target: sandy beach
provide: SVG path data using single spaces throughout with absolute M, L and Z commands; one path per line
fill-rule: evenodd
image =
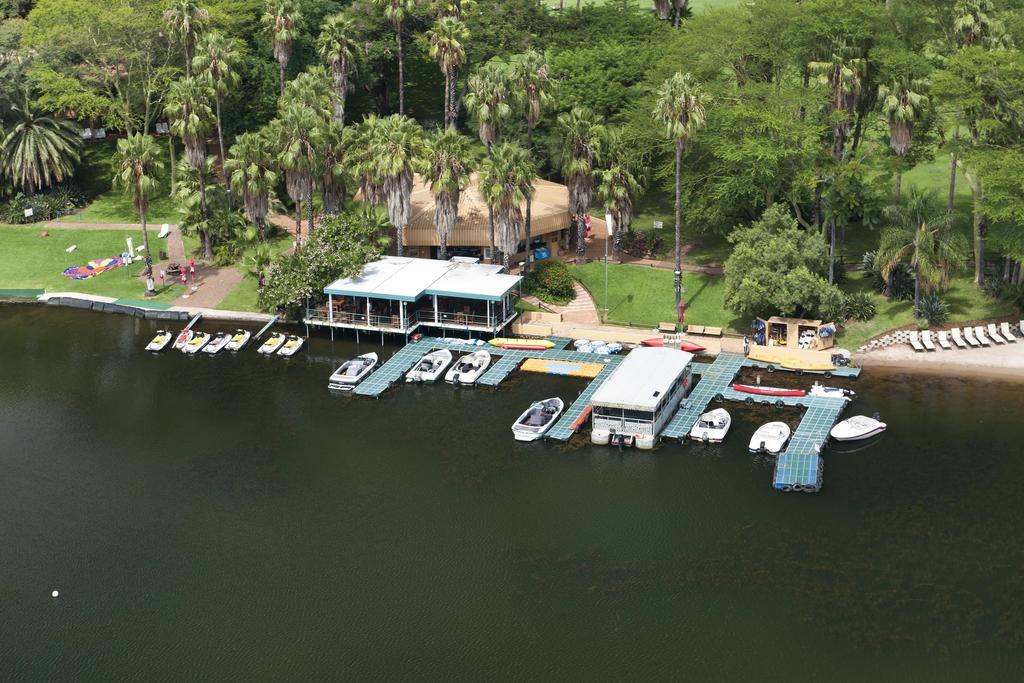
M 855 355 L 857 362 L 867 370 L 878 368 L 887 368 L 947 376 L 968 377 L 984 377 L 1024 382 L 1024 340 L 1018 339 L 1017 343 L 994 345 L 990 347 L 946 350 L 938 349 L 933 352 L 915 352 L 910 345 L 892 346 Z

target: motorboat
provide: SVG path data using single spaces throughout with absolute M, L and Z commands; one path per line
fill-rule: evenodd
M 186 328 L 181 331 L 175 340 L 174 344 L 174 348 L 178 350 L 183 350 L 185 345 L 192 339 L 193 333 L 191 329 Z
M 791 428 L 786 423 L 777 421 L 767 423 L 758 428 L 750 439 L 749 450 L 754 453 L 766 453 L 777 456 L 783 449 L 791 436 Z
M 287 339 L 287 335 L 280 333 L 274 333 L 265 340 L 261 346 L 257 349 L 258 353 L 270 355 L 275 353 L 283 346 Z
M 739 392 L 758 395 L 782 397 L 802 397 L 807 395 L 806 390 L 775 387 L 756 385 L 750 385 L 735 383 L 731 387 Z
M 406 382 L 432 382 L 436 381 L 451 363 L 453 357 L 451 351 L 447 349 L 442 349 L 425 354 L 413 367 L 406 375 Z
M 290 357 L 296 354 L 303 346 L 305 341 L 302 337 L 294 335 L 289 335 L 285 342 L 277 352 L 278 355 Z
M 328 385 L 330 389 L 344 391 L 352 391 L 374 368 L 379 360 L 377 354 L 371 352 L 346 361 L 331 375 Z
M 721 443 L 724 439 L 731 426 L 731 417 L 727 410 L 721 408 L 717 408 L 701 415 L 689 434 L 691 439 L 708 443 Z
M 146 347 L 146 351 L 157 352 L 163 351 L 171 342 L 174 336 L 171 332 L 164 330 L 158 330 L 156 335 Z
M 196 332 L 188 342 L 182 349 L 185 353 L 192 354 L 198 353 L 201 350 L 208 344 L 211 339 L 211 335 L 209 333 L 201 332 Z
M 488 367 L 491 361 L 491 356 L 489 352 L 481 350 L 463 356 L 455 362 L 445 375 L 445 381 L 454 384 L 462 384 L 469 385 L 474 384 Z
M 559 398 L 555 397 L 533 403 L 513 424 L 512 429 L 515 440 L 526 442 L 534 441 L 541 438 L 554 424 L 564 409 L 564 402 Z
M 553 348 L 556 344 L 546 339 L 527 339 L 505 338 L 496 338 L 489 341 L 489 344 L 499 348 L 514 350 L 545 350 Z
M 249 331 L 241 329 L 237 329 L 227 343 L 225 348 L 230 351 L 239 351 L 248 343 L 251 337 L 251 333 Z
M 818 383 L 814 383 L 808 393 L 811 396 L 827 398 L 838 398 L 850 401 L 856 393 L 851 390 L 840 388 L 825 387 Z
M 887 427 L 886 423 L 880 421 L 876 417 L 870 417 L 858 415 L 837 423 L 830 432 L 830 436 L 837 441 L 853 441 L 867 439 L 877 435 L 885 431 Z
M 213 355 L 223 350 L 230 340 L 230 336 L 224 332 L 219 332 L 214 334 L 211 340 L 206 344 L 202 350 L 205 353 Z

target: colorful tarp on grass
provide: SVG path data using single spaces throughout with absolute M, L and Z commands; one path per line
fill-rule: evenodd
M 63 271 L 63 276 L 76 280 L 82 280 L 90 278 L 112 269 L 124 265 L 124 261 L 118 257 L 110 257 L 89 261 L 85 266 L 72 266 Z

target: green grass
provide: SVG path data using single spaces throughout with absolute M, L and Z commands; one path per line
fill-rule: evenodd
M 91 223 L 131 223 L 135 224 L 139 222 L 139 215 L 131 199 L 118 190 L 112 189 L 100 195 L 80 212 L 74 220 Z M 151 198 L 149 210 L 147 214 L 147 223 L 158 227 L 163 223 L 177 223 L 179 218 L 174 202 L 167 195 L 162 189 L 157 197 Z
M 116 297 L 142 298 L 146 285 L 135 276 L 142 270 L 138 263 L 126 268 L 119 268 L 86 280 L 76 281 L 62 276 L 63 270 L 70 266 L 84 264 L 94 259 L 119 255 L 126 249 L 125 238 L 131 236 L 138 243 L 140 239 L 139 231 L 103 230 L 52 230 L 49 237 L 41 237 L 39 226 L 0 226 L 0 289 L 32 288 Z M 157 280 L 158 301 L 170 301 L 183 292 L 179 284 L 162 288 Z M 73 244 L 77 245 L 76 251 L 67 254 L 64 249 Z M 156 243 L 156 229 L 150 232 L 151 243 Z
M 87 197 L 94 199 L 80 212 L 80 216 L 70 220 L 97 223 L 138 223 L 140 217 L 131 200 L 120 191 L 112 187 L 113 171 L 111 160 L 116 146 L 112 143 L 90 143 L 83 148 L 82 158 L 76 170 L 75 179 Z M 163 168 L 159 176 L 159 186 L 151 199 L 147 221 L 157 225 L 164 223 L 177 223 L 178 215 L 174 203 L 169 196 L 169 156 L 165 137 L 159 146 Z
M 628 265 L 610 265 L 608 297 L 609 305 L 608 322 L 654 327 L 661 322 L 676 321 L 672 272 L 665 269 Z M 684 273 L 684 298 L 687 303 L 686 312 L 687 323 L 717 326 L 730 329 L 741 329 L 745 323 L 724 307 L 724 278 L 693 273 Z M 586 265 L 572 268 L 573 275 L 590 291 L 600 310 L 604 308 L 604 263 L 593 262 Z
M 631 229 L 647 232 L 657 232 L 664 242 L 658 256 L 663 259 L 671 261 L 674 247 L 674 196 L 668 193 L 652 190 L 637 200 Z M 682 239 L 684 244 L 691 245 L 691 251 L 684 256 L 684 261 L 701 265 L 721 265 L 731 252 L 731 246 L 724 236 L 711 233 L 703 234 L 684 221 L 682 228 Z M 654 231 L 654 221 L 660 221 L 664 224 L 662 230 Z
M 844 291 L 850 292 L 857 291 L 869 293 L 875 302 L 877 309 L 876 317 L 868 321 L 847 323 L 838 338 L 839 344 L 853 351 L 868 340 L 889 330 L 915 324 L 912 301 L 892 301 L 872 289 L 870 279 L 859 274 L 852 274 L 843 287 Z M 959 323 L 1008 315 L 1014 312 L 1014 306 L 1007 302 L 990 298 L 974 285 L 970 276 L 965 274 L 953 279 L 948 290 L 940 293 L 940 297 L 950 305 L 950 323 Z
M 246 274 L 242 281 L 228 294 L 216 308 L 222 310 L 226 310 L 256 312 L 261 312 L 257 302 L 257 296 L 258 292 L 256 279 L 250 275 Z

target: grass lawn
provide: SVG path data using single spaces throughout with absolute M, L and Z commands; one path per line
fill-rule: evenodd
M 867 340 L 892 329 L 914 324 L 912 301 L 892 301 L 872 289 L 870 278 L 862 277 L 858 274 L 852 274 L 843 287 L 846 292 L 859 291 L 869 293 L 875 301 L 877 309 L 876 317 L 868 321 L 848 323 L 838 338 L 840 345 L 854 351 Z M 1014 307 L 1007 302 L 990 298 L 974 285 L 971 276 L 963 274 L 952 281 L 949 289 L 939 295 L 950 305 L 950 323 L 958 323 L 1007 315 L 1014 312 Z
M 662 322 L 676 321 L 672 272 L 664 269 L 629 265 L 610 265 L 609 270 L 609 322 L 653 327 Z M 684 298 L 687 303 L 686 322 L 740 330 L 746 324 L 725 308 L 723 300 L 725 289 L 724 278 L 692 273 L 684 273 Z M 604 307 L 604 263 L 593 262 L 584 266 L 571 268 L 573 274 L 593 295 L 599 308 Z
M 257 303 L 257 282 L 255 278 L 246 274 L 242 281 L 235 287 L 216 308 L 222 310 L 244 311 L 251 312 L 261 312 Z
M 83 147 L 82 158 L 76 170 L 75 178 L 87 196 L 95 198 L 81 211 L 80 216 L 66 219 L 97 223 L 138 223 L 139 216 L 130 199 L 119 190 L 112 187 L 113 171 L 111 159 L 116 147 L 113 143 L 90 143 Z M 150 203 L 147 221 L 158 226 L 163 223 L 177 223 L 178 217 L 174 204 L 169 197 L 169 153 L 165 138 L 158 140 L 163 169 L 160 175 L 160 184 Z
M 671 261 L 674 247 L 674 195 L 652 189 L 636 202 L 635 213 L 631 229 L 654 233 L 654 221 L 661 221 L 664 227 L 658 231 L 663 242 L 659 257 Z M 712 233 L 703 234 L 687 224 L 684 217 L 682 228 L 682 239 L 685 244 L 693 245 L 692 251 L 683 257 L 686 262 L 702 265 L 721 265 L 731 252 L 731 246 L 723 235 Z
M 76 220 L 93 223 L 139 223 L 139 216 L 131 199 L 118 190 L 112 189 L 100 195 L 80 212 L 77 217 L 64 219 L 67 221 Z M 161 190 L 158 196 L 152 198 L 147 216 L 147 223 L 155 225 L 158 229 L 162 223 L 177 223 L 179 219 L 175 206 L 164 190 Z
M 131 236 L 138 243 L 140 236 L 137 231 L 109 230 L 53 230 L 47 238 L 41 237 L 39 226 L 0 226 L 0 289 L 44 289 L 48 291 L 63 291 L 106 296 L 142 299 L 146 285 L 135 277 L 142 269 L 137 263 L 127 268 L 118 268 L 86 280 L 71 280 L 61 274 L 69 266 L 86 264 L 89 260 L 120 255 L 126 249 L 125 238 Z M 170 285 L 162 289 L 157 281 L 158 301 L 170 301 L 182 293 L 181 285 Z M 73 244 L 77 245 L 76 251 L 67 254 L 64 249 Z M 155 244 L 157 230 L 151 230 L 151 242 Z

